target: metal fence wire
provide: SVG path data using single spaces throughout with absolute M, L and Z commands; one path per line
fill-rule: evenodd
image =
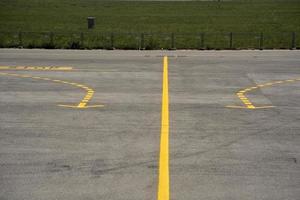
M 47 32 L 0 32 L 0 48 L 43 48 L 52 49 L 56 48 L 61 49 L 135 49 L 139 50 L 166 49 L 234 49 L 300 49 L 300 42 L 297 36 L 298 34 L 294 32 L 268 33 L 236 33 L 232 32 L 226 33 L 147 33 L 116 33 L 80 32 L 75 33 Z

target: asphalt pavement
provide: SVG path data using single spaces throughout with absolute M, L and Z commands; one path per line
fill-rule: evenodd
M 160 148 L 162 103 L 163 65 L 164 55 L 168 57 L 169 135 L 169 172 L 170 200 L 299 200 L 300 192 L 300 51 L 279 50 L 253 51 L 152 51 L 51 50 L 0 49 L 0 200 L 97 200 L 101 199 L 120 200 L 157 200 Z

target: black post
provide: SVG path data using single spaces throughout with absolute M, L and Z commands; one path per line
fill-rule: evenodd
M 84 34 L 85 33 L 81 32 L 80 37 L 80 43 L 82 49 L 84 46 Z
M 230 32 L 229 37 L 229 48 L 232 49 L 233 49 L 233 34 L 234 33 Z
M 21 36 L 23 36 L 21 31 L 20 30 L 18 35 L 19 39 L 19 46 L 21 47 L 23 44 L 23 37 Z
M 296 49 L 296 33 L 294 32 L 292 32 L 292 36 L 291 45 L 291 49 Z
M 111 42 L 111 49 L 114 49 L 114 33 L 111 33 L 111 38 L 110 36 Z
M 265 33 L 261 32 L 259 38 L 259 49 L 262 50 L 264 49 L 264 34 Z
M 262 50 L 263 50 L 264 46 L 263 48 L 264 42 L 264 35 L 262 31 L 260 34 L 260 35 L 259 49 Z
M 200 38 L 201 36 L 200 43 L 200 49 L 204 49 L 204 41 L 205 33 L 201 33 Z
M 141 38 L 139 39 L 141 39 L 140 43 L 140 47 L 143 51 L 144 47 L 144 33 L 141 33 Z
M 176 49 L 175 44 L 175 35 L 173 32 L 171 35 L 171 49 L 174 50 Z
M 50 32 L 50 46 L 54 46 L 54 33 L 52 32 Z

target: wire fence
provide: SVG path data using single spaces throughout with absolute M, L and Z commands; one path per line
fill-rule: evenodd
M 137 49 L 141 50 L 168 49 L 251 49 L 300 49 L 300 39 L 297 37 L 298 33 L 292 32 L 270 33 L 196 33 L 185 33 L 187 34 L 179 33 L 102 33 L 92 32 L 70 33 L 48 32 L 0 32 L 0 48 L 27 48 L 68 49 Z

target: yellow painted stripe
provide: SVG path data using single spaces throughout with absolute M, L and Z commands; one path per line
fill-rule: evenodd
M 58 83 L 62 83 L 75 86 L 81 88 L 81 89 L 85 89 L 87 93 L 86 94 L 84 98 L 84 99 L 81 100 L 77 106 L 67 105 L 59 105 L 59 106 L 75 108 L 90 108 L 103 107 L 103 105 L 97 105 L 87 106 L 87 103 L 90 101 L 94 94 L 94 90 L 84 85 L 77 83 L 65 81 L 60 80 L 56 79 L 52 79 L 44 77 L 35 76 L 18 74 L 8 73 L 0 73 L 0 75 L 15 76 L 15 77 L 28 78 L 43 80 L 50 81 Z
M 80 102 L 78 106 L 80 108 L 84 108 L 86 105 L 86 103 L 84 102 Z
M 290 79 L 281 81 L 277 81 L 265 83 L 263 84 L 259 84 L 255 86 L 243 89 L 236 93 L 236 94 L 238 97 L 243 103 L 246 107 L 247 108 L 253 109 L 264 108 L 270 108 L 275 106 L 264 106 L 258 107 L 254 106 L 250 100 L 245 96 L 243 95 L 246 94 L 246 93 L 256 89 L 264 87 L 273 86 L 276 84 L 278 84 L 290 82 L 300 81 L 299 77 L 298 79 Z M 240 106 L 228 106 L 226 107 L 235 108 L 243 108 Z
M 71 70 L 74 68 L 70 67 L 53 67 L 53 70 Z
M 52 66 L 54 67 L 46 66 L 0 66 L 0 70 L 45 70 L 62 71 L 69 71 L 74 69 L 72 67 L 62 66 Z
M 162 89 L 163 87 L 162 96 L 162 104 L 161 125 L 161 131 L 160 148 L 159 169 L 158 195 L 158 200 L 169 200 L 169 195 L 170 197 L 169 190 L 169 104 L 168 83 L 168 58 L 166 55 L 163 60 L 163 84 Z

